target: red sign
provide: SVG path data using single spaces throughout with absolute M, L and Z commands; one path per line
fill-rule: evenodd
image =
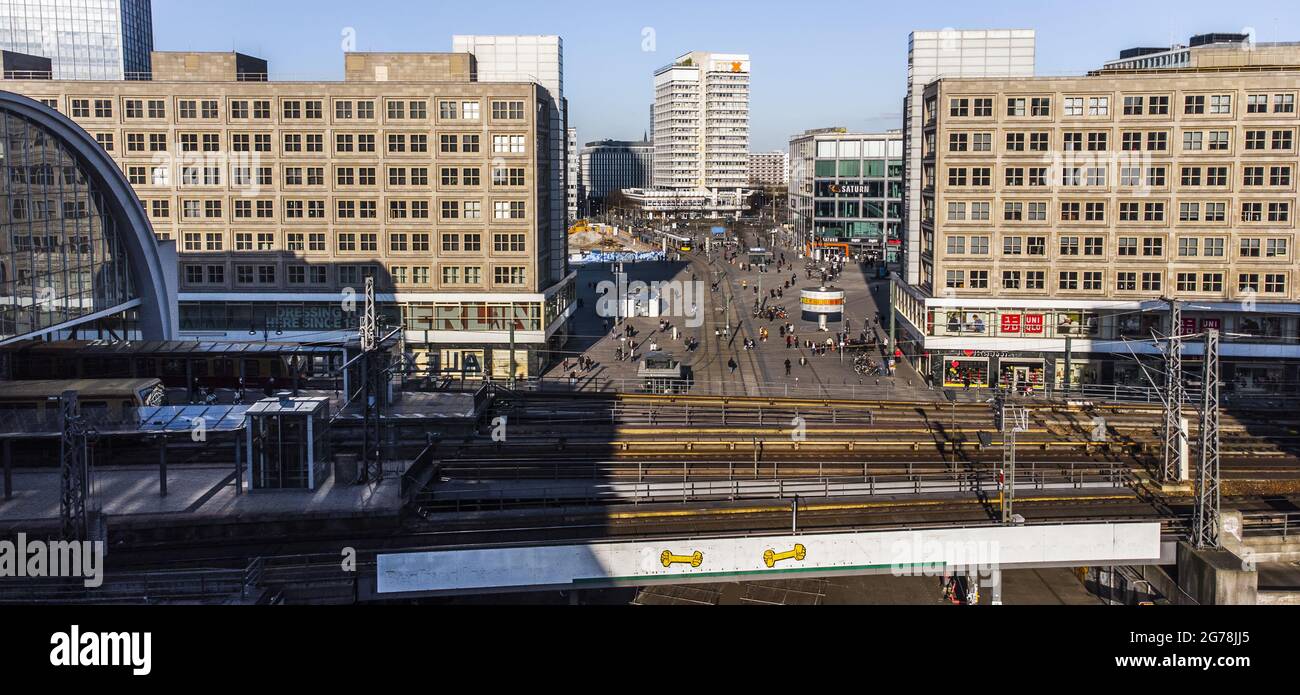
M 1203 319 L 1201 322 L 1202 330 L 1221 330 L 1222 323 L 1221 319 L 1215 318 L 1210 319 Z
M 1182 330 L 1181 335 L 1191 335 L 1197 333 L 1197 320 L 1193 318 L 1182 320 Z
M 1004 314 L 1001 319 L 1002 327 L 1000 332 L 1008 334 L 1017 334 L 1021 332 L 1022 328 L 1022 317 L 1019 315 Z
M 1027 334 L 1042 334 L 1044 331 L 1045 319 L 1045 315 L 1038 315 L 1026 314 L 1024 318 L 1025 327 L 1024 332 Z

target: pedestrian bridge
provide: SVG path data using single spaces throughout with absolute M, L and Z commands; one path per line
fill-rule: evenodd
M 372 599 L 446 595 L 598 589 L 673 584 L 761 581 L 797 577 L 833 577 L 862 575 L 935 576 L 979 572 L 986 575 L 1008 569 L 1158 564 L 1163 556 L 1160 523 L 1082 523 L 1076 524 L 891 531 L 814 535 L 668 540 L 480 549 L 379 555 Z

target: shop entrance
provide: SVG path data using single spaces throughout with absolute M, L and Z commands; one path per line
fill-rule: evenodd
M 1043 360 L 1015 360 L 1003 359 L 1001 366 L 1001 374 L 1000 385 L 1006 389 L 1023 390 L 1027 388 L 1038 390 L 1045 388 L 1045 368 Z

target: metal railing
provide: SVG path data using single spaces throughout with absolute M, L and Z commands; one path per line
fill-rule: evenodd
M 693 381 L 678 392 L 683 395 L 743 398 L 798 398 L 871 401 L 888 400 L 925 403 L 946 401 L 944 390 L 921 383 L 912 386 L 898 385 L 891 377 L 862 377 L 858 383 L 826 384 Z M 1161 391 L 1150 387 L 1123 385 L 1072 385 L 1068 387 L 1050 384 L 1027 394 L 1013 394 L 1013 397 L 1043 401 L 1090 401 L 1099 403 L 1161 405 Z M 646 380 L 641 378 L 607 378 L 598 376 L 573 379 L 558 377 L 538 377 L 517 381 L 514 391 L 527 394 L 662 394 L 647 388 Z M 1300 390 L 1293 394 L 1285 391 L 1263 392 L 1236 389 L 1225 391 L 1224 402 L 1245 407 L 1273 408 L 1300 405 Z M 971 387 L 971 389 L 953 388 L 958 400 L 965 402 L 985 401 L 994 394 L 1008 389 Z M 1198 385 L 1194 383 L 1186 391 L 1187 404 L 1197 404 L 1200 396 Z M 482 382 L 466 382 L 462 390 L 454 383 L 447 389 L 472 391 L 481 388 Z
M 3 72 L 3 78 L 11 80 L 53 80 L 53 71 L 9 70 Z
M 1280 512 L 1276 513 L 1263 512 L 1259 513 L 1246 513 L 1242 515 L 1245 535 L 1256 537 L 1267 535 L 1274 536 L 1279 535 L 1285 541 L 1296 535 L 1300 530 L 1300 512 Z
M 865 377 L 858 383 L 833 384 L 728 382 L 694 381 L 677 392 L 688 395 L 775 398 L 807 398 L 849 400 L 892 400 L 902 398 L 909 400 L 942 401 L 942 394 L 925 386 L 913 387 L 897 387 L 885 377 Z M 580 377 L 575 381 L 565 378 L 536 378 L 518 382 L 515 391 L 531 393 L 580 393 L 617 394 L 658 393 L 647 388 L 646 380 L 641 378 Z
M 0 603 L 100 603 L 216 600 L 233 596 L 244 596 L 247 588 L 247 570 L 227 569 L 199 569 L 195 570 L 148 572 L 111 573 L 106 575 L 102 586 L 88 589 L 81 578 L 53 579 L 0 580 Z
M 606 482 L 590 485 L 574 479 L 571 484 L 482 490 L 430 491 L 416 496 L 413 504 L 428 511 L 500 510 L 585 504 L 643 504 L 676 502 L 851 498 L 896 495 L 999 493 L 1003 487 L 993 474 L 930 475 L 760 480 L 718 480 L 626 483 Z M 1122 471 L 1097 475 L 1063 472 L 1032 472 L 1016 476 L 1017 491 L 1116 489 L 1128 486 L 1130 473 Z

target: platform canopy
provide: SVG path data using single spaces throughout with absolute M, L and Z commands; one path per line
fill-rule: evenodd
M 201 421 L 203 430 L 209 432 L 233 432 L 242 430 L 245 426 L 246 414 L 251 406 L 205 406 L 191 405 L 182 406 L 147 407 L 140 409 L 140 424 L 137 432 L 143 434 L 163 434 L 194 431 Z

